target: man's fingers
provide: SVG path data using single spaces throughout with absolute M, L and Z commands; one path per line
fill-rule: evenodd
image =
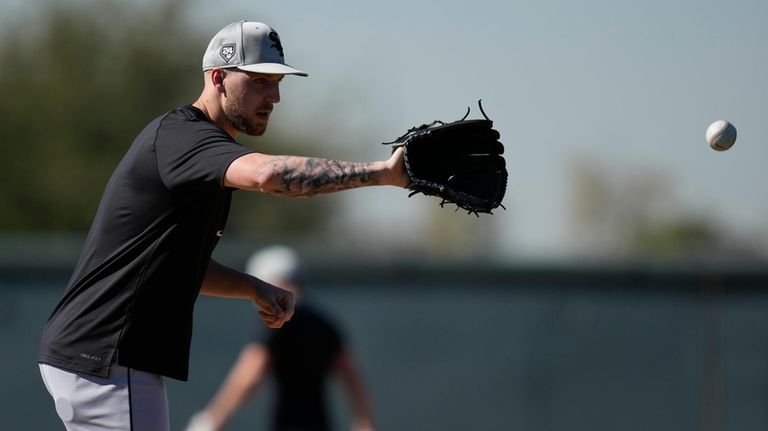
M 259 314 L 264 322 L 268 327 L 275 328 L 279 328 L 283 326 L 283 324 L 289 320 L 283 316 L 278 316 L 263 311 L 259 311 Z
M 278 297 L 276 302 L 282 313 L 282 316 L 289 320 L 292 316 L 294 312 L 294 299 L 293 295 L 289 292 L 287 292 L 289 295 Z

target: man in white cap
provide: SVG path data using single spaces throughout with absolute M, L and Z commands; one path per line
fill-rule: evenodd
M 195 103 L 174 109 L 151 121 L 138 135 L 109 180 L 70 282 L 49 318 L 42 335 L 37 357 L 44 382 L 54 401 L 57 413 L 68 430 L 168 431 L 170 418 L 163 377 L 187 380 L 194 304 L 199 293 L 254 301 L 266 326 L 280 328 L 293 314 L 294 297 L 290 292 L 215 262 L 210 257 L 225 228 L 232 192 L 237 189 L 287 196 L 309 196 L 374 185 L 408 186 L 401 150 L 395 151 L 387 161 L 359 163 L 293 156 L 277 156 L 260 153 L 244 147 L 233 139 L 240 133 L 256 136 L 263 134 L 274 106 L 280 101 L 279 85 L 285 75 L 307 75 L 285 63 L 283 46 L 276 31 L 263 23 L 240 21 L 226 26 L 213 37 L 203 57 L 204 88 Z
M 340 329 L 321 309 L 314 305 L 302 294 L 303 274 L 299 257 L 293 249 L 285 246 L 271 246 L 258 251 L 250 257 L 245 272 L 295 293 L 296 305 L 294 317 L 279 330 L 268 328 L 258 332 L 254 340 L 244 346 L 239 357 L 221 387 L 205 409 L 192 417 L 186 431 L 218 431 L 224 428 L 232 417 L 260 387 L 268 375 L 272 374 L 275 385 L 275 394 L 270 429 L 274 431 L 329 431 L 333 429 L 327 397 L 330 393 L 327 383 L 329 377 L 337 377 L 345 390 L 351 407 L 353 431 L 374 431 L 371 407 L 358 367 Z

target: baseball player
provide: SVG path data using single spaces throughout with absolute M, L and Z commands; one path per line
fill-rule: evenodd
M 293 315 L 294 297 L 287 291 L 213 261 L 210 257 L 226 226 L 232 190 L 244 190 L 287 196 L 309 196 L 374 185 L 408 186 L 401 149 L 382 162 L 359 163 L 293 156 L 268 155 L 246 148 L 233 139 L 240 133 L 256 136 L 264 133 L 274 106 L 280 101 L 279 87 L 285 75 L 308 76 L 285 63 L 283 48 L 277 32 L 263 23 L 242 21 L 227 25 L 212 38 L 203 56 L 204 88 L 195 103 L 174 109 L 151 121 L 137 136 L 107 184 L 78 263 L 61 298 L 51 314 L 42 333 L 37 357 L 43 381 L 67 430 L 109 430 L 162 431 L 170 429 L 164 377 L 187 381 L 194 304 L 198 294 L 248 299 L 255 303 L 266 326 L 279 329 Z
M 296 305 L 293 318 L 280 330 L 266 328 L 243 348 L 237 361 L 232 367 L 227 378 L 205 409 L 193 415 L 185 431 L 221 431 L 238 410 L 242 408 L 270 375 L 274 378 L 275 388 L 270 429 L 274 431 L 329 431 L 333 429 L 328 401 L 330 378 L 336 377 L 346 393 L 352 413 L 351 431 L 375 431 L 372 410 L 363 380 L 346 340 L 338 326 L 326 313 L 303 294 L 303 272 L 298 254 L 287 246 L 271 246 L 254 253 L 246 265 L 246 272 L 295 293 Z

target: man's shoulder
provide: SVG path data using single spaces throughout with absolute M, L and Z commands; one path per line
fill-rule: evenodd
M 158 117 L 157 119 L 163 122 L 186 122 L 196 124 L 202 127 L 209 127 L 215 129 L 219 129 L 215 124 L 211 123 L 202 111 L 192 105 L 186 105 L 174 108 Z
M 152 129 L 152 123 L 154 127 L 163 136 L 170 139 L 181 138 L 185 141 L 196 141 L 200 140 L 205 141 L 212 139 L 216 141 L 232 142 L 236 143 L 236 141 L 217 125 L 209 121 L 205 114 L 197 108 L 191 105 L 187 105 L 175 108 L 159 116 L 152 122 L 148 128 Z

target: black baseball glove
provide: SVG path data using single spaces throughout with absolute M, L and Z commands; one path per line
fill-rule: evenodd
M 500 206 L 504 208 L 501 202 L 505 194 L 508 174 L 503 156 L 503 144 L 499 141 L 500 133 L 493 128 L 493 123 L 486 115 L 479 100 L 479 108 L 485 119 L 466 119 L 470 109 L 462 119 L 448 123 L 437 121 L 412 128 L 405 134 L 392 142 L 383 144 L 395 147 L 404 146 L 405 167 L 411 181 L 408 188 L 413 191 L 409 197 L 419 193 L 442 198 L 441 206 L 449 203 L 476 215 L 480 213 L 488 213 Z

